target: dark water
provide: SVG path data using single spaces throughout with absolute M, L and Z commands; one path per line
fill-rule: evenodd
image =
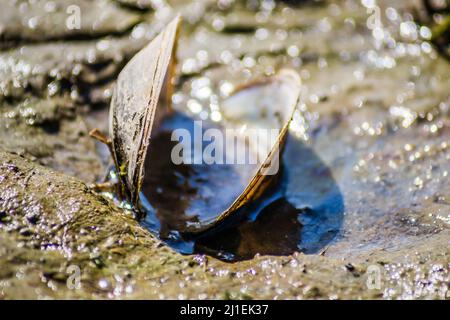
M 193 120 L 178 113 L 166 121 L 150 145 L 152 150 L 146 164 L 146 176 L 141 197 L 146 214 L 142 221 L 143 225 L 174 249 L 184 254 L 203 253 L 228 261 L 251 259 L 255 254 L 268 255 L 288 255 L 294 252 L 316 253 L 323 249 L 339 232 L 342 223 L 344 207 L 343 197 L 329 170 L 310 148 L 293 136 L 289 136 L 284 152 L 282 167 L 275 181 L 257 202 L 249 204 L 217 227 L 199 235 L 186 234 L 182 232 L 187 225 L 207 221 L 225 209 L 242 190 L 245 181 L 241 179 L 243 170 L 251 168 L 233 168 L 228 165 L 174 165 L 170 158 L 172 148 L 176 142 L 172 141 L 170 135 L 172 129 L 182 127 L 193 130 Z

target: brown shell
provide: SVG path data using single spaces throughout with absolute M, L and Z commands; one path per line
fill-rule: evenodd
M 225 219 L 244 205 L 259 198 L 269 185 L 274 177 L 273 175 L 264 174 L 264 170 L 268 170 L 271 166 L 275 165 L 274 162 L 279 162 L 285 144 L 290 123 L 294 115 L 300 94 L 301 79 L 295 71 L 288 69 L 283 69 L 274 76 L 242 87 L 235 91 L 231 98 L 235 95 L 253 86 L 257 86 L 264 85 L 270 82 L 282 82 L 293 88 L 290 92 L 294 98 L 292 104 L 287 106 L 284 111 L 287 116 L 276 141 L 272 147 L 265 160 L 259 167 L 257 171 L 245 189 L 229 208 L 220 214 L 211 226 L 216 225 Z M 279 163 L 276 164 L 278 167 Z
M 175 54 L 181 17 L 177 16 L 158 36 L 132 58 L 119 75 L 111 104 L 110 115 L 110 126 L 111 146 L 113 157 L 119 175 L 120 195 L 129 200 L 136 206 L 140 205 L 139 195 L 142 188 L 144 177 L 144 168 L 147 155 L 152 152 L 151 140 L 153 132 L 158 128 L 160 121 L 167 113 L 172 91 L 172 79 L 175 63 Z M 185 226 L 181 232 L 192 233 L 202 232 L 218 224 L 231 215 L 247 203 L 257 199 L 273 179 L 273 175 L 263 174 L 274 162 L 279 160 L 286 138 L 289 125 L 296 107 L 300 93 L 300 79 L 297 73 L 291 70 L 283 70 L 273 76 L 265 78 L 240 88 L 223 103 L 225 115 L 229 111 L 226 105 L 232 105 L 235 110 L 247 112 L 243 118 L 237 111 L 237 123 L 243 124 L 242 119 L 253 118 L 252 112 L 260 112 L 241 107 L 239 102 L 248 103 L 258 106 L 257 100 L 269 97 L 277 100 L 273 103 L 265 101 L 266 108 L 273 108 L 265 120 L 277 119 L 278 136 L 268 152 L 260 163 L 250 173 L 246 173 L 245 183 L 236 190 L 237 197 L 232 202 L 227 202 L 217 213 L 213 212 L 213 217 L 199 223 Z M 278 94 L 284 94 L 289 97 L 277 97 Z M 248 95 L 255 100 L 246 101 Z M 280 87 L 268 88 L 275 84 Z M 279 120 L 276 115 L 281 115 Z M 263 90 L 269 90 L 269 94 Z
M 136 205 L 138 201 L 143 178 L 143 165 L 149 144 L 152 127 L 165 115 L 168 105 L 158 104 L 164 85 L 166 91 L 164 96 L 170 95 L 176 43 L 181 19 L 178 15 L 159 35 L 133 57 L 119 74 L 110 109 L 110 135 L 112 142 L 113 157 L 119 175 L 121 194 Z

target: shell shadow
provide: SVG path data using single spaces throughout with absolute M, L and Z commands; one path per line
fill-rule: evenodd
M 153 182 L 144 186 L 143 204 L 146 209 L 146 216 L 141 220 L 142 225 L 157 235 L 166 243 L 177 251 L 187 254 L 197 253 L 210 255 L 228 262 L 250 259 L 257 255 L 288 255 L 298 251 L 310 254 L 318 253 L 331 242 L 340 231 L 343 219 L 344 205 L 343 197 L 329 169 L 310 147 L 294 137 L 289 136 L 285 147 L 279 180 L 263 196 L 258 202 L 243 208 L 230 219 L 206 233 L 194 236 L 183 234 L 177 230 L 176 223 L 170 223 L 171 219 L 183 221 L 190 218 L 184 216 L 186 194 L 177 189 L 160 199 Z M 181 169 L 188 170 L 173 165 L 170 160 L 171 144 L 166 142 L 171 139 L 166 135 L 161 135 L 162 143 L 156 145 L 157 155 L 149 162 L 159 167 L 147 168 L 159 173 L 154 178 L 158 181 L 162 181 L 167 185 L 171 185 L 171 179 L 179 174 Z M 185 121 L 185 117 L 177 119 Z

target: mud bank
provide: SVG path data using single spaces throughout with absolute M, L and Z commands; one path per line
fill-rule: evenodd
M 395 250 L 376 250 L 350 258 L 332 258 L 321 255 L 306 255 L 300 253 L 284 257 L 256 257 L 252 260 L 230 264 L 205 256 L 183 256 L 171 250 L 138 224 L 131 214 L 118 209 L 108 200 L 92 193 L 85 184 L 75 179 L 34 164 L 16 155 L 1 152 L 0 178 L 2 182 L 0 194 L 2 248 L 0 256 L 2 266 L 1 277 L 1 293 L 3 298 L 104 298 L 108 297 L 131 298 L 319 298 L 331 299 L 344 298 L 411 297 L 436 298 L 445 295 L 448 278 L 448 231 L 416 239 Z M 380 268 L 382 277 L 382 289 L 367 290 L 367 266 L 376 266 Z M 69 289 L 74 271 L 69 266 L 79 266 L 81 274 L 81 289 Z
M 94 9 L 90 1 L 76 0 L 82 11 L 103 12 L 104 18 L 97 26 L 95 16 L 88 15 L 76 34 L 63 26 L 44 23 L 46 14 L 56 13 L 57 21 L 66 18 L 66 7 L 30 2 L 21 9 L 11 4 L 8 15 L 0 15 L 1 35 L 0 74 L 0 298 L 198 298 L 267 299 L 418 298 L 448 299 L 450 248 L 449 214 L 450 210 L 450 64 L 429 44 L 429 30 L 415 23 L 422 10 L 420 1 L 379 1 L 376 9 L 363 6 L 359 1 L 304 3 L 291 7 L 284 2 L 262 5 L 249 1 L 224 2 L 204 1 L 198 2 L 168 1 L 157 7 L 150 1 L 106 1 Z M 107 132 L 108 107 L 117 74 L 134 53 L 150 41 L 177 12 L 185 17 L 179 47 L 179 78 L 173 99 L 175 109 L 208 118 L 237 85 L 288 66 L 299 72 L 303 83 L 302 102 L 294 119 L 284 155 L 283 212 L 290 212 L 287 220 L 270 206 L 264 217 L 274 230 L 293 230 L 297 236 L 285 240 L 288 249 L 276 255 L 246 255 L 243 261 L 228 263 L 203 254 L 182 255 L 159 239 L 154 229 L 137 222 L 130 211 L 119 208 L 113 201 L 88 189 L 87 184 L 103 179 L 111 160 L 105 149 L 88 137 L 89 130 L 95 127 Z M 243 253 L 270 245 L 254 236 L 250 223 L 230 233 L 238 239 L 233 250 Z M 222 250 L 226 234 L 208 240 L 207 252 Z M 379 9 L 381 20 L 373 25 L 373 13 Z M 20 10 L 27 11 L 22 22 Z M 266 239 L 281 239 L 273 234 Z

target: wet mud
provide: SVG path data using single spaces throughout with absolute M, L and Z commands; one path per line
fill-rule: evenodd
M 450 212 L 450 65 L 433 44 L 430 25 L 422 24 L 425 10 L 421 1 L 377 1 L 375 8 L 364 1 L 275 2 L 241 1 L 162 2 L 158 7 L 151 1 L 103 1 L 98 5 L 90 1 L 77 0 L 83 23 L 76 32 L 66 28 L 67 2 L 26 1 L 20 6 L 9 0 L 0 20 L 0 299 L 26 298 L 253 299 L 321 299 L 366 298 L 389 299 L 448 299 L 450 252 L 449 216 Z M 218 118 L 218 102 L 229 96 L 238 85 L 287 67 L 295 69 L 302 78 L 302 93 L 282 158 L 282 171 L 276 186 L 251 211 L 222 229 L 194 238 L 182 238 L 172 221 L 187 221 L 193 216 L 183 211 L 177 220 L 171 216 L 173 205 L 180 209 L 178 191 L 180 176 L 165 176 L 168 170 L 172 172 L 187 168 L 166 168 L 162 161 L 148 182 L 148 203 L 165 210 L 137 219 L 135 213 L 107 193 L 95 193 L 88 185 L 102 180 L 112 164 L 107 149 L 87 136 L 90 129 L 108 130 L 108 108 L 117 75 L 129 59 L 160 31 L 177 12 L 184 16 L 178 53 L 178 77 L 172 101 L 175 110 L 211 121 Z M 159 194 L 154 182 L 170 186 L 172 193 Z M 373 272 L 380 277 L 380 286 L 369 286 Z M 79 287 L 72 281 L 79 270 Z

